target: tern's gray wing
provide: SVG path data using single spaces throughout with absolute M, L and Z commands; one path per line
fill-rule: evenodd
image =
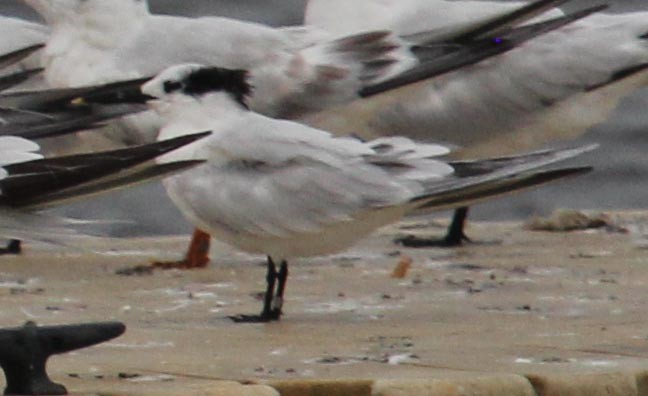
M 496 196 L 524 189 L 549 182 L 564 177 L 585 173 L 591 171 L 590 167 L 565 168 L 548 171 L 538 171 L 539 168 L 572 158 L 596 149 L 598 145 L 589 145 L 575 148 L 544 150 L 521 155 L 480 160 L 455 162 L 449 164 L 456 170 L 452 176 L 440 181 L 436 181 L 426 184 L 426 190 L 423 195 L 412 200 L 421 210 L 438 210 L 464 206 Z
M 47 113 L 12 109 L 0 108 L 0 118 L 3 122 L 0 126 L 0 135 L 8 135 L 19 136 L 30 139 L 38 139 L 63 135 L 74 132 L 102 127 L 104 122 L 110 120 L 141 111 L 146 110 L 142 105 L 73 105 L 62 111 Z
M 127 184 L 143 180 L 143 176 L 157 177 L 161 175 L 154 165 L 143 168 L 135 168 L 155 158 L 206 136 L 208 133 L 183 136 L 178 138 L 130 148 L 87 154 L 42 159 L 3 166 L 6 176 L 0 180 L 0 202 L 5 205 L 16 207 L 41 207 L 49 205 L 54 201 L 58 202 L 75 198 L 78 194 L 87 195 L 99 192 L 106 188 L 113 189 L 117 187 L 115 179 Z M 181 161 L 181 163 L 162 165 L 157 169 L 165 171 L 161 174 L 174 172 L 191 165 L 195 165 L 201 161 Z M 132 171 L 136 177 L 132 178 L 122 173 Z M 85 188 L 93 183 L 95 188 Z
M 410 84 L 435 77 L 439 75 L 463 68 L 512 50 L 530 40 L 542 35 L 563 27 L 606 8 L 606 6 L 597 6 L 567 15 L 529 25 L 509 29 L 501 32 L 496 36 L 489 36 L 482 38 L 471 39 L 467 40 L 465 34 L 452 38 L 445 42 L 432 42 L 415 45 L 412 49 L 413 53 L 418 57 L 419 64 L 406 71 L 384 81 L 363 87 L 358 94 L 363 97 L 372 96 Z
M 419 147 L 407 139 L 364 143 L 350 139 L 332 138 L 327 134 L 293 122 L 274 121 L 273 128 L 266 128 L 246 119 L 245 123 L 228 133 L 219 133 L 205 142 L 212 156 L 208 163 L 164 182 L 171 197 L 195 224 L 210 224 L 210 229 L 218 227 L 226 232 L 261 236 L 266 235 L 283 236 L 292 232 L 316 231 L 327 225 L 351 220 L 355 216 L 372 209 L 392 206 L 404 202 L 422 192 L 420 179 L 441 178 L 453 170 L 434 157 L 448 151 L 435 145 Z
M 414 202 L 417 207 L 416 211 L 409 214 L 420 214 L 421 212 L 434 211 L 464 207 L 500 196 L 521 191 L 565 178 L 586 174 L 592 171 L 593 167 L 569 167 L 548 170 L 530 171 L 515 173 L 498 177 L 489 176 L 473 177 L 461 180 L 457 179 L 423 198 Z

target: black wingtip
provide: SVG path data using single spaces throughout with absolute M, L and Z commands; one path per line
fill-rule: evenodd
M 157 142 L 156 144 L 162 152 L 171 151 L 211 135 L 212 131 L 208 131 L 204 132 L 196 133 L 189 134 L 174 138 Z
M 13 87 L 26 81 L 32 77 L 43 72 L 45 70 L 42 68 L 37 68 L 21 71 L 11 74 L 0 76 L 0 91 L 3 91 Z
M 579 167 L 570 167 L 536 171 L 529 171 L 522 173 L 512 175 L 508 178 L 501 179 L 499 183 L 484 182 L 477 180 L 474 183 L 470 182 L 464 185 L 459 185 L 455 187 L 435 192 L 429 195 L 415 198 L 412 202 L 422 202 L 421 209 L 449 209 L 471 205 L 484 200 L 517 192 L 567 178 L 583 175 L 591 172 L 594 168 L 590 166 L 581 166 Z
M 21 124 L 14 124 L 0 125 L 0 136 L 5 135 L 19 136 L 28 139 L 39 139 L 64 135 L 81 131 L 86 131 L 101 128 L 109 120 L 137 113 L 149 109 L 144 105 L 137 104 L 115 105 L 94 105 L 88 106 L 84 105 L 76 106 L 71 106 L 66 112 L 48 113 L 28 112 L 35 117 L 28 122 Z M 41 120 L 36 120 L 37 115 L 41 117 Z
M 128 103 L 138 104 L 145 103 L 155 98 L 145 94 L 141 90 L 142 85 L 151 80 L 152 77 L 143 77 L 134 79 L 121 81 L 107 84 L 101 86 L 91 87 L 88 92 L 82 93 L 77 99 L 81 99 L 83 102 L 93 104 L 130 104 Z
M 32 45 L 0 56 L 0 69 L 9 66 L 22 60 L 28 57 L 37 51 L 45 47 L 45 44 L 41 43 Z
M 586 89 L 586 92 L 590 92 L 610 85 L 622 80 L 628 78 L 645 71 L 648 70 L 648 63 L 642 63 L 618 71 L 613 74 L 609 79 L 602 83 L 591 86 Z
M 48 204 L 46 198 L 69 189 L 74 189 L 78 186 L 113 176 L 121 172 L 126 172 L 146 163 L 161 155 L 165 154 L 209 135 L 210 131 L 177 137 L 173 139 L 115 150 L 42 159 L 9 165 L 3 167 L 9 175 L 0 181 L 3 194 L 1 198 L 3 204 L 18 207 L 32 206 L 38 203 L 42 205 Z M 75 196 L 65 196 L 69 200 Z

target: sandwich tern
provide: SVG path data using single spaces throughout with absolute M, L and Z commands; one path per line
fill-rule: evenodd
M 171 67 L 143 86 L 141 91 L 154 99 L 149 103 L 165 122 L 158 138 L 166 139 L 182 135 L 191 130 L 212 130 L 212 136 L 157 159 L 161 161 L 172 160 L 201 159 L 208 162 L 185 173 L 164 179 L 163 183 L 170 197 L 191 223 L 215 237 L 244 251 L 268 256 L 268 283 L 262 315 L 236 317 L 242 321 L 279 320 L 288 272 L 288 259 L 330 254 L 347 248 L 380 227 L 392 223 L 413 212 L 450 208 L 589 170 L 580 168 L 538 172 L 536 168 L 589 151 L 591 147 L 534 153 L 524 156 L 469 162 L 448 163 L 438 158 L 450 150 L 438 144 L 420 144 L 404 137 L 386 137 L 366 142 L 350 137 L 335 137 L 328 133 L 293 121 L 273 119 L 251 111 L 246 100 L 252 91 L 246 72 L 192 64 Z M 275 263 L 281 263 L 278 272 Z

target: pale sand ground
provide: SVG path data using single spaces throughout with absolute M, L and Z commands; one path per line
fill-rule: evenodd
M 233 324 L 225 316 L 259 311 L 261 303 L 253 297 L 265 287 L 262 259 L 237 253 L 220 244 L 212 246 L 212 264 L 208 270 L 184 272 L 168 271 L 150 275 L 125 277 L 113 274 L 120 267 L 145 263 L 154 258 L 170 259 L 184 251 L 186 237 L 112 241 L 101 247 L 104 253 L 75 253 L 68 249 L 28 246 L 24 257 L 0 257 L 0 326 L 15 326 L 32 319 L 43 325 L 120 319 L 128 325 L 127 334 L 107 344 L 50 360 L 52 377 L 76 390 L 127 389 L 162 389 L 211 378 L 241 380 L 317 378 L 400 378 L 465 376 L 475 373 L 555 373 L 648 369 L 648 254 L 631 235 L 598 230 L 566 233 L 544 233 L 524 231 L 519 223 L 480 223 L 471 225 L 470 234 L 477 240 L 501 240 L 499 244 L 475 245 L 453 250 L 404 250 L 390 243 L 398 228 L 387 229 L 340 256 L 294 263 L 288 284 L 286 314 L 282 322 L 263 325 Z M 412 256 L 414 264 L 404 279 L 389 276 L 399 259 L 398 252 Z M 642 224 L 648 221 L 648 214 L 624 214 L 621 221 Z M 140 374 L 132 380 L 116 379 L 119 373 Z M 421 231 L 439 233 L 443 230 L 434 226 Z

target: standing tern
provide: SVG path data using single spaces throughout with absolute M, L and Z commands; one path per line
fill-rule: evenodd
M 207 163 L 180 175 L 167 178 L 162 182 L 172 200 L 192 224 L 211 233 L 214 237 L 245 251 L 268 255 L 268 283 L 262 315 L 235 317 L 237 321 L 267 321 L 280 319 L 289 259 L 334 253 L 347 248 L 380 227 L 395 222 L 411 212 L 448 208 L 589 170 L 578 168 L 539 172 L 535 168 L 577 155 L 592 148 L 541 152 L 519 157 L 503 158 L 478 162 L 448 163 L 437 158 L 449 152 L 446 147 L 433 144 L 418 144 L 405 137 L 388 137 L 365 142 L 349 137 L 335 137 L 328 133 L 293 121 L 272 119 L 250 110 L 247 100 L 252 90 L 245 71 L 191 65 L 180 65 L 166 70 L 142 87 L 143 93 L 155 99 L 149 103 L 165 121 L 158 138 L 165 139 L 180 136 L 188 131 L 207 129 L 214 132 L 211 136 L 159 159 L 165 160 L 205 159 Z M 275 263 L 282 263 L 278 273 Z
M 458 158 L 476 158 L 528 150 L 555 141 L 575 138 L 591 127 L 605 120 L 623 97 L 648 84 L 648 11 L 613 15 L 597 14 L 536 38 L 517 48 L 473 67 L 466 68 L 426 83 L 329 111 L 318 114 L 311 124 L 340 133 L 354 132 L 366 138 L 401 133 L 416 139 L 440 141 L 463 147 L 454 154 Z M 421 29 L 444 29 L 453 24 L 479 20 L 514 7 L 516 3 L 431 0 L 367 0 L 349 1 L 309 0 L 305 18 L 306 23 L 337 34 L 349 34 L 367 29 L 389 29 L 400 34 L 408 34 Z M 467 207 L 455 212 L 452 224 L 443 243 L 452 247 L 461 243 L 465 237 L 463 226 L 467 213 Z M 417 240 L 403 241 L 418 246 L 436 245 L 438 241 Z
M 255 90 L 249 101 L 251 108 L 269 116 L 291 118 L 355 98 L 359 92 L 366 94 L 374 84 L 425 60 L 418 73 L 428 77 L 508 50 L 533 36 L 554 28 L 550 25 L 509 37 L 504 40 L 489 42 L 485 35 L 479 36 L 483 40 L 453 57 L 449 56 L 432 61 L 424 56 L 429 47 L 435 54 L 440 47 L 448 48 L 460 44 L 451 39 L 471 31 L 472 26 L 463 26 L 459 29 L 446 31 L 443 35 L 433 34 L 434 46 L 428 46 L 429 37 L 416 38 L 424 41 L 414 52 L 409 44 L 403 46 L 402 39 L 394 37 L 381 30 L 338 39 L 317 29 L 303 27 L 279 29 L 222 18 L 193 18 L 151 15 L 145 1 L 125 0 L 23 0 L 44 16 L 53 31 L 45 51 L 44 62 L 47 80 L 54 86 L 72 86 L 82 83 L 96 83 L 151 74 L 173 64 L 189 61 L 250 70 Z M 524 7 L 514 17 L 503 20 L 500 24 L 510 24 L 513 19 L 520 21 L 544 11 L 566 0 L 538 0 L 530 8 Z M 157 122 L 149 118 L 150 126 L 139 117 L 138 130 L 146 129 L 149 135 L 156 133 Z M 184 260 L 187 266 L 204 266 L 208 259 L 203 254 L 200 260 Z M 208 243 L 208 236 L 198 230 L 193 236 Z M 396 78 L 389 87 L 404 83 Z M 133 125 L 126 122 L 127 134 Z

